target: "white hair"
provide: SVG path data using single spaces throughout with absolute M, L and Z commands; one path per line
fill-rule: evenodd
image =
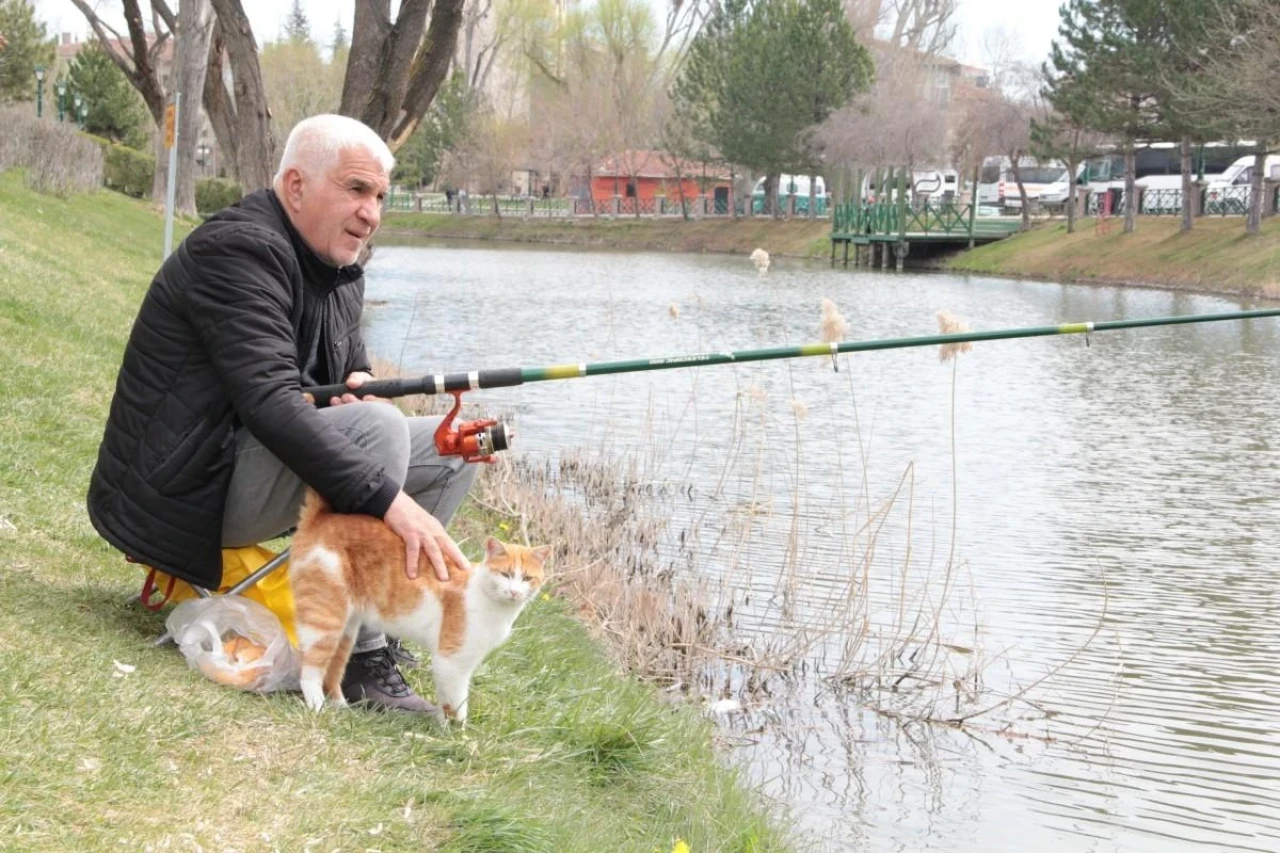
M 387 175 L 391 174 L 395 161 L 390 149 L 378 134 L 362 122 L 346 116 L 334 114 L 321 114 L 304 119 L 295 125 L 288 136 L 274 181 L 280 181 L 288 168 L 295 167 L 309 175 L 324 174 L 337 159 L 340 152 L 352 148 L 364 148 L 379 161 Z

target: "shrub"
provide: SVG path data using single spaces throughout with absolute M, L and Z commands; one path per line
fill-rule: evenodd
M 6 129 L 0 136 L 0 171 L 15 168 L 25 169 L 25 184 L 36 192 L 64 196 L 76 191 L 91 191 L 101 185 L 103 170 L 103 156 L 77 132 L 73 125 L 38 119 L 25 108 L 0 109 L 0 125 Z
M 140 198 L 147 198 L 152 191 L 155 169 L 155 156 L 113 142 L 107 139 L 89 134 L 82 135 L 96 144 L 102 151 L 104 158 L 104 177 L 103 182 L 107 187 L 127 195 Z
M 210 215 L 233 204 L 241 198 L 243 193 L 238 183 L 232 180 L 215 178 L 197 180 L 195 189 L 196 209 L 203 216 Z

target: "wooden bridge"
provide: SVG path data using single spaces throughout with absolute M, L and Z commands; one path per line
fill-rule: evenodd
M 950 245 L 955 248 L 962 248 L 1001 239 L 1019 230 L 1020 219 L 1004 217 L 979 217 L 976 203 L 957 204 L 952 201 L 911 203 L 907 169 L 893 169 L 886 174 L 877 172 L 870 185 L 881 189 L 881 200 L 862 201 L 863 178 L 860 172 L 855 183 L 855 197 L 834 207 L 831 237 L 832 246 L 831 263 L 835 264 L 839 245 L 843 247 L 843 263 L 847 268 L 852 245 L 855 267 L 861 263 L 862 247 L 869 247 L 869 265 L 874 267 L 878 250 L 882 268 L 888 269 L 892 253 L 897 270 L 901 270 L 912 244 Z
M 1001 239 L 1020 230 L 1020 220 L 1007 217 L 977 217 L 975 204 L 926 203 L 918 207 L 907 205 L 905 197 L 901 201 L 893 200 L 865 203 L 854 200 L 837 205 L 833 211 L 831 262 L 836 263 L 838 246 L 843 247 L 843 264 L 848 267 L 851 245 L 854 249 L 855 266 L 860 264 L 861 247 L 868 246 L 870 253 L 869 265 L 874 266 L 878 249 L 882 268 L 888 268 L 890 252 L 894 256 L 896 268 L 901 269 L 913 243 L 950 244 L 958 249 Z

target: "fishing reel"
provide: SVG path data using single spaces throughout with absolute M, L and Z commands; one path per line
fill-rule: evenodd
M 496 462 L 495 453 L 509 449 L 509 438 L 505 425 L 496 419 L 480 419 L 455 422 L 461 406 L 462 391 L 449 391 L 455 401 L 453 407 L 436 429 L 434 438 L 437 450 L 441 455 L 459 455 L 467 462 L 478 462 L 491 463 Z

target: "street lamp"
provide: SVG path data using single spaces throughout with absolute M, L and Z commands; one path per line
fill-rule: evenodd
M 88 111 L 88 103 L 82 103 L 79 107 L 79 126 L 83 129 L 87 123 Z
M 65 119 L 65 100 L 67 85 L 65 79 L 59 79 L 55 85 L 57 100 L 58 121 L 62 123 Z
M 43 100 L 43 86 L 45 75 L 45 69 L 42 65 L 37 65 L 34 70 L 37 83 L 37 118 L 42 118 Z
M 196 156 L 197 163 L 201 168 L 201 175 L 205 174 L 208 157 L 211 151 L 210 147 L 205 141 L 201 140 L 197 147 Z
M 80 93 L 75 93 L 73 99 L 73 103 L 75 110 L 72 118 L 78 120 L 81 127 L 83 127 L 84 113 L 83 108 L 83 101 Z

